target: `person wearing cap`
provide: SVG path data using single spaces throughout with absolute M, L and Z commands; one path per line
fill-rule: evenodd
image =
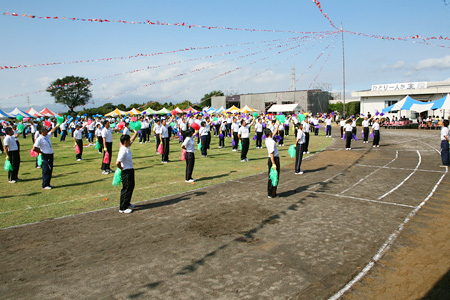
M 49 133 L 50 135 L 57 130 L 58 126 L 58 125 L 52 128 L 50 132 L 48 130 L 45 126 L 41 128 L 39 137 L 36 140 L 33 146 L 33 150 L 41 155 L 42 155 L 42 188 L 46 190 L 51 190 L 55 186 L 50 185 L 52 176 L 53 168 L 54 154 L 52 144 L 50 140 Z
M 12 171 L 8 171 L 8 177 L 9 183 L 15 183 L 19 181 L 18 174 L 20 166 L 20 160 L 19 149 L 15 138 L 14 133 L 11 127 L 7 127 L 5 130 L 6 136 L 4 139 L 4 148 L 6 156 L 6 159 L 9 159 L 13 169 Z
M 132 144 L 136 138 L 138 132 L 136 131 L 130 139 L 130 135 L 122 135 L 120 138 L 121 145 L 116 162 L 116 166 L 122 171 L 121 175 L 122 184 L 122 188 L 120 196 L 120 201 L 119 212 L 128 214 L 132 212 L 132 208 L 136 205 L 131 204 L 131 200 L 133 192 L 135 185 L 135 174 L 133 166 L 132 155 L 130 148 Z

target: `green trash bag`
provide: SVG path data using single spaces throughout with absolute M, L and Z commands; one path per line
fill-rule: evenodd
M 238 146 L 239 146 L 239 150 L 242 151 L 242 144 L 240 140 Z
M 278 175 L 277 170 L 276 170 L 272 168 L 271 169 L 269 175 L 269 177 L 272 182 L 272 186 L 277 186 L 278 184 Z
M 296 155 L 296 147 L 295 145 L 291 145 L 288 150 L 288 153 L 291 158 L 294 158 Z
M 202 146 L 202 145 L 201 141 L 198 145 L 198 150 L 201 150 Z
M 95 147 L 95 149 L 100 150 L 102 149 L 102 147 L 100 143 L 98 142 L 100 141 L 97 141 Z
M 40 154 L 37 158 L 37 160 L 38 166 L 42 166 L 43 162 L 42 155 Z
M 6 171 L 13 171 L 13 167 L 9 159 L 7 159 L 5 160 L 4 169 Z
M 122 180 L 122 170 L 120 168 L 116 168 L 116 170 L 115 170 L 113 179 L 112 184 L 114 186 L 119 186 Z

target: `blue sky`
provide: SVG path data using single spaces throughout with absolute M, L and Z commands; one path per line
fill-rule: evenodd
M 306 89 L 315 84 L 327 83 L 336 91 L 342 91 L 342 43 L 340 34 L 328 38 L 283 32 L 254 32 L 242 31 L 113 23 L 97 23 L 63 20 L 42 20 L 0 15 L 0 31 L 3 41 L 0 51 L 0 65 L 35 64 L 128 56 L 140 53 L 152 53 L 170 51 L 188 47 L 203 47 L 223 45 L 236 45 L 200 50 L 195 50 L 141 58 L 6 70 L 0 70 L 0 108 L 27 107 L 27 96 L 4 98 L 45 89 L 53 80 L 69 75 L 83 76 L 93 79 L 93 107 L 108 102 L 129 104 L 158 100 L 177 102 L 188 99 L 196 103 L 205 93 L 219 89 L 227 92 L 250 93 L 281 91 L 289 89 L 291 67 L 295 66 L 297 78 L 296 89 Z M 1 1 L 1 13 L 6 12 L 39 16 L 117 19 L 131 21 L 159 20 L 171 23 L 182 22 L 201 25 L 290 31 L 325 32 L 333 29 L 311 0 L 273 1 L 240 0 L 218 1 L 83 1 Z M 417 81 L 437 81 L 450 79 L 450 41 L 428 41 L 445 47 L 428 46 L 410 41 L 391 41 L 345 34 L 346 92 L 369 89 L 372 84 Z M 400 37 L 418 35 L 426 37 L 439 36 L 450 36 L 450 6 L 445 0 L 352 1 L 332 1 L 322 0 L 323 11 L 339 26 L 342 21 L 345 30 L 364 33 Z M 54 101 L 47 92 L 28 95 L 32 107 L 50 106 Z M 105 79 L 101 78 L 154 66 L 164 66 Z M 294 43 L 293 37 L 303 36 Z M 163 82 L 144 87 L 159 80 Z M 315 62 L 325 48 L 323 55 Z

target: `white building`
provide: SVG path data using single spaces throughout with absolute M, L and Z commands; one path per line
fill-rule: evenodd
M 409 95 L 413 99 L 424 102 L 428 102 L 443 98 L 446 94 L 450 93 L 450 81 L 438 81 L 436 82 L 415 82 L 403 83 L 381 84 L 372 85 L 371 90 L 358 91 L 352 92 L 352 97 L 358 97 L 361 103 L 360 110 L 361 113 L 366 115 L 370 112 L 372 115 L 377 111 L 381 112 L 385 108 L 403 99 L 404 97 Z M 388 113 L 387 116 L 405 117 L 415 121 L 420 114 L 414 111 L 400 111 L 398 112 Z M 449 110 L 443 110 L 439 109 L 434 111 L 426 111 L 421 114 L 424 116 L 433 116 L 448 117 L 450 112 Z

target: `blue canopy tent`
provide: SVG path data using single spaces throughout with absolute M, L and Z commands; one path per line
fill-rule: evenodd
M 0 118 L 5 119 L 14 118 L 14 116 L 8 115 L 10 114 L 3 112 L 5 111 L 0 110 Z
M 16 118 L 19 115 L 23 116 L 21 117 L 35 118 L 35 116 L 29 114 L 17 108 L 14 109 L 14 110 L 9 113 L 9 115 L 10 115 Z
M 447 94 L 446 96 L 440 99 L 434 101 L 429 103 L 433 103 L 432 110 L 441 109 L 450 109 L 450 94 Z
M 382 110 L 383 113 L 387 113 L 393 111 L 393 109 L 395 105 L 396 104 L 393 104 L 383 109 Z

